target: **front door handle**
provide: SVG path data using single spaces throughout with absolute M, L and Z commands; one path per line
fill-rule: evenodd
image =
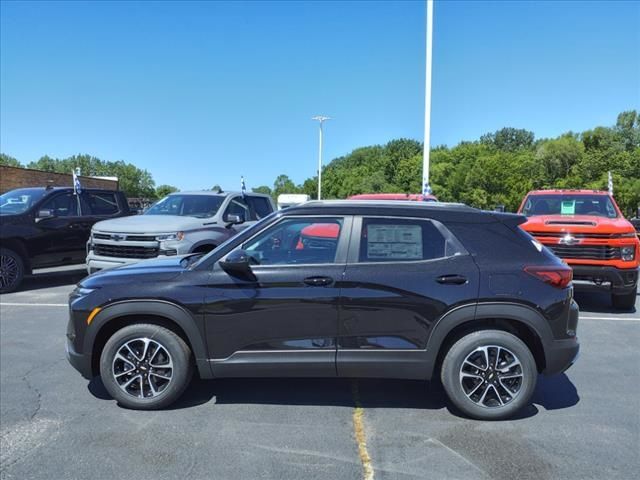
M 437 282 L 443 284 L 452 284 L 459 285 L 466 284 L 468 281 L 466 277 L 462 275 L 453 274 L 451 275 L 445 275 L 441 276 L 436 279 Z
M 304 283 L 310 286 L 326 286 L 330 285 L 334 282 L 333 278 L 324 276 L 315 276 L 311 277 L 308 277 L 304 279 Z

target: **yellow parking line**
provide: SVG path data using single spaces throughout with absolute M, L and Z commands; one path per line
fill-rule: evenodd
M 353 416 L 354 434 L 358 448 L 358 452 L 363 469 L 363 476 L 364 480 L 374 480 L 374 471 L 371 459 L 366 446 L 366 434 L 364 426 L 364 410 L 361 404 L 360 399 L 358 385 L 357 381 L 353 381 L 352 386 L 352 393 L 355 406 L 354 409 Z

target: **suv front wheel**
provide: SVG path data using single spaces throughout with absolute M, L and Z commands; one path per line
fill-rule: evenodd
M 149 410 L 163 408 L 171 404 L 180 397 L 190 382 L 192 375 L 191 352 L 184 340 L 170 330 L 160 326 L 151 324 L 134 324 L 117 331 L 107 342 L 102 352 L 100 362 L 100 373 L 104 386 L 114 399 L 121 405 L 128 408 Z
M 537 369 L 534 357 L 526 344 L 512 334 L 497 330 L 484 330 L 471 333 L 458 340 L 449 350 L 444 358 L 441 371 L 441 381 L 450 400 L 459 410 L 470 417 L 483 420 L 497 420 L 510 417 L 529 403 L 534 392 L 537 379 Z
M 21 256 L 11 249 L 5 248 L 0 248 L 0 293 L 8 293 L 17 289 L 20 285 L 23 279 L 25 271 L 24 262 Z

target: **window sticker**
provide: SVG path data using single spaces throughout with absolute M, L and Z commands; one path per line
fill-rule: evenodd
M 574 215 L 575 213 L 575 204 L 576 204 L 575 200 L 569 200 L 565 201 L 563 200 L 561 204 L 561 215 Z
M 367 226 L 367 256 L 371 259 L 390 259 L 413 260 L 421 260 L 423 257 L 422 244 L 422 229 L 420 225 L 386 225 L 388 224 L 378 225 L 372 224 Z

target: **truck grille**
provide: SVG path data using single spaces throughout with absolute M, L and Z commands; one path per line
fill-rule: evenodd
M 112 235 L 118 236 L 120 241 L 124 240 L 129 241 L 155 241 L 155 236 L 136 235 L 134 234 L 131 235 L 119 234 L 95 233 L 93 233 L 93 239 L 109 240 L 113 239 Z
M 573 246 L 561 245 L 546 245 L 556 255 L 561 258 L 597 260 L 612 260 L 621 258 L 620 247 L 612 247 L 604 245 L 577 245 Z
M 158 247 L 127 246 L 99 244 L 94 244 L 93 248 L 96 255 L 110 257 L 145 259 L 154 258 L 159 255 L 159 251 Z

